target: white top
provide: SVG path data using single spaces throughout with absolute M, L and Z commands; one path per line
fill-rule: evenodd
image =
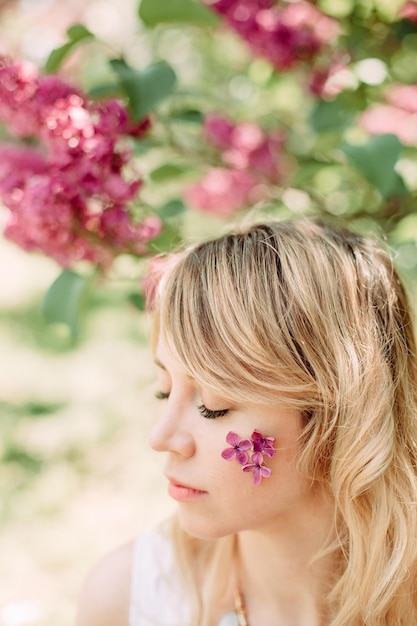
M 159 529 L 142 533 L 135 542 L 132 570 L 131 595 L 129 618 L 129 626 L 188 626 L 190 622 L 190 612 L 189 601 L 181 579 L 171 539 Z

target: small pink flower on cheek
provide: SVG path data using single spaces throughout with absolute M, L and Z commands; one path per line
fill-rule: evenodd
M 231 446 L 222 451 L 221 455 L 223 459 L 228 460 L 235 458 L 238 463 L 242 466 L 241 469 L 245 472 L 252 472 L 253 476 L 254 484 L 257 485 L 261 482 L 262 478 L 267 478 L 271 475 L 272 470 L 264 465 L 264 456 L 271 458 L 275 455 L 276 451 L 275 446 L 275 438 L 270 436 L 266 437 L 258 430 L 254 430 L 250 439 L 240 439 L 239 435 L 230 430 L 226 437 L 226 442 Z M 248 451 L 252 451 L 251 462 L 249 462 L 249 455 Z
M 275 455 L 275 450 L 274 446 L 275 442 L 275 438 L 271 437 L 264 437 L 258 430 L 254 430 L 251 436 L 251 438 L 255 452 L 260 452 L 266 455 L 271 458 Z
M 246 451 L 252 449 L 252 442 L 247 439 L 240 440 L 239 436 L 235 432 L 230 431 L 226 437 L 226 441 L 231 447 L 224 449 L 221 454 L 222 458 L 226 460 L 230 460 L 235 457 L 237 461 L 241 466 L 247 464 L 249 457 Z
M 255 452 L 252 456 L 252 462 L 243 466 L 242 469 L 245 472 L 253 472 L 253 477 L 255 485 L 259 484 L 263 478 L 267 478 L 271 475 L 272 471 L 271 469 L 263 465 L 263 457 L 261 452 Z

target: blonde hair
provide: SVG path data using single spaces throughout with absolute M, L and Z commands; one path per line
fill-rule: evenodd
M 195 246 L 183 253 L 165 280 L 159 303 L 161 329 L 188 372 L 205 386 L 231 399 L 283 403 L 304 413 L 305 423 L 300 470 L 326 487 L 334 499 L 337 542 L 326 548 L 340 555 L 340 570 L 328 598 L 332 626 L 411 626 L 417 623 L 415 584 L 417 573 L 417 372 L 415 342 L 408 301 L 387 249 L 379 242 L 339 228 L 304 220 L 261 224 Z

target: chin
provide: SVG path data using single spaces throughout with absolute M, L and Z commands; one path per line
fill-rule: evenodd
M 178 522 L 182 530 L 189 535 L 197 539 L 204 540 L 215 540 L 235 533 L 239 529 L 227 527 L 219 523 L 216 523 L 216 519 L 211 519 L 207 517 L 202 518 L 200 517 L 190 515 L 180 509 L 177 514 Z

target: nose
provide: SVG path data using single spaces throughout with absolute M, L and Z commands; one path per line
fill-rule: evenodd
M 191 432 L 187 425 L 187 421 L 185 411 L 179 404 L 175 404 L 175 399 L 170 397 L 166 402 L 163 413 L 158 421 L 151 430 L 149 436 L 149 442 L 151 446 L 155 451 L 175 453 L 187 458 L 192 457 L 195 452 L 195 443 Z

